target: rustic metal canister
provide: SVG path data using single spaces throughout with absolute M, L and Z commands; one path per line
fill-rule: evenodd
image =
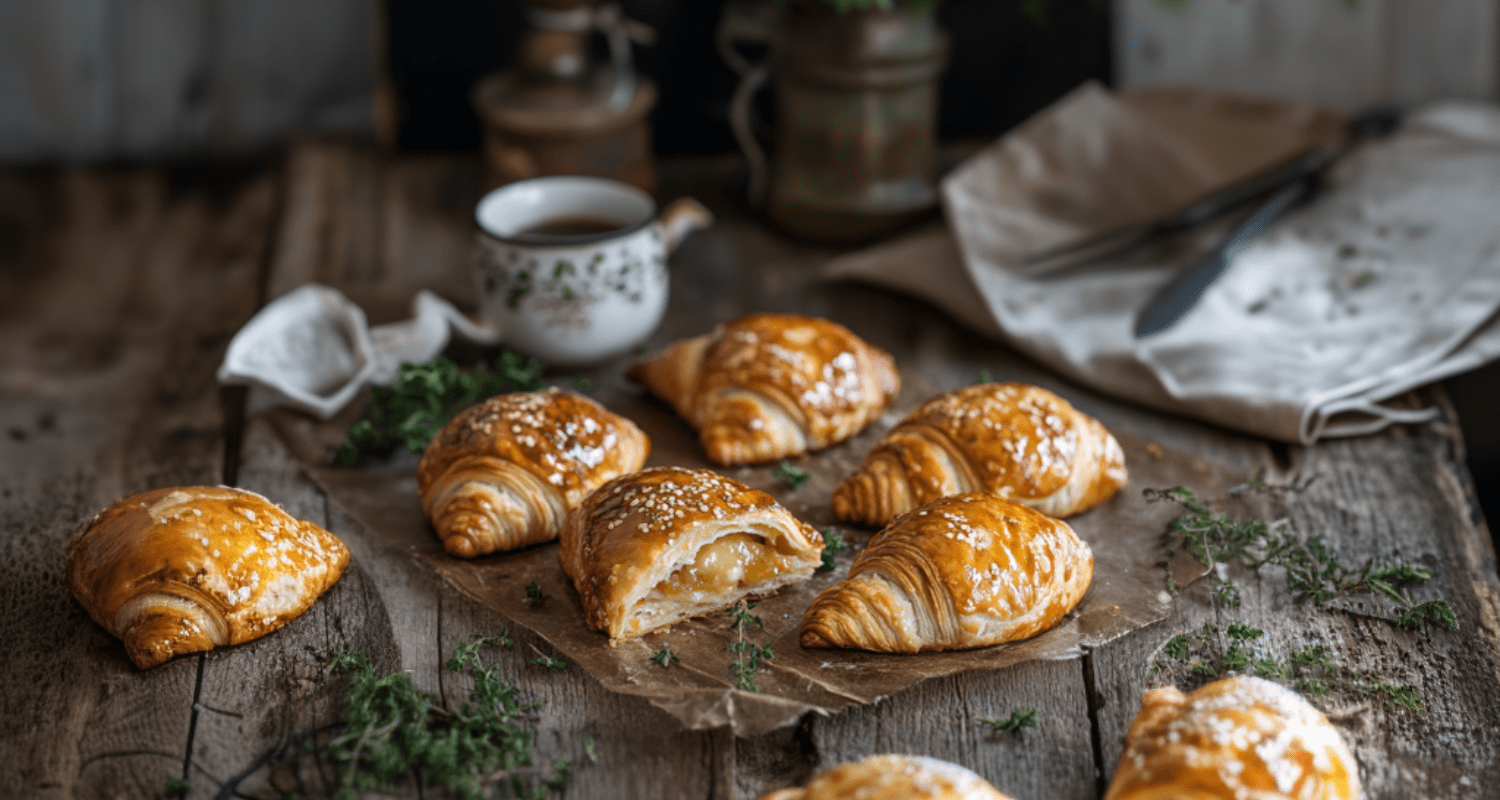
M 947 59 L 948 39 L 936 23 L 930 2 L 897 2 L 891 9 L 841 13 L 823 0 L 792 0 L 771 40 L 769 69 L 776 109 L 773 144 L 763 198 L 769 218 L 785 230 L 809 238 L 833 242 L 851 242 L 869 238 L 901 226 L 936 206 L 936 118 L 938 79 Z M 737 135 L 747 150 L 759 149 L 747 132 L 748 98 L 765 73 L 746 67 L 746 82 L 736 99 Z M 766 159 L 749 151 L 753 170 Z M 733 23 L 723 38 L 734 39 Z
M 472 101 L 483 124 L 487 187 L 545 175 L 569 174 L 608 177 L 628 182 L 650 191 L 656 182 L 647 116 L 658 98 L 655 85 L 635 73 L 630 52 L 630 42 L 650 43 L 652 29 L 623 17 L 616 3 L 595 4 L 594 0 L 528 0 L 525 7 L 530 28 L 523 38 L 516 66 L 482 80 L 475 88 Z M 609 45 L 610 61 L 596 64 L 589 57 L 588 37 L 602 33 Z

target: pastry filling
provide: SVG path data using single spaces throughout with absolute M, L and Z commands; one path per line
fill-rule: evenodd
M 700 599 L 704 597 L 724 594 L 771 579 L 788 568 L 791 558 L 780 554 L 761 537 L 750 533 L 734 533 L 723 536 L 704 546 L 697 552 L 693 561 L 680 567 L 656 587 L 656 593 L 669 598 L 683 598 Z

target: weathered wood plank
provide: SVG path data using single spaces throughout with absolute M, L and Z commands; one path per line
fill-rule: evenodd
M 1496 742 L 1487 722 L 1500 714 L 1500 653 L 1496 646 L 1497 578 L 1487 532 L 1471 511 L 1455 426 L 1438 424 L 1291 449 L 1289 469 L 1271 475 L 1272 482 L 1314 479 L 1304 490 L 1286 495 L 1269 509 L 1288 518 L 1302 535 L 1320 535 L 1346 565 L 1402 560 L 1431 568 L 1435 578 L 1415 593 L 1421 599 L 1444 597 L 1458 613 L 1459 631 L 1434 628 L 1406 631 L 1367 614 L 1390 613 L 1373 597 L 1351 603 L 1356 614 L 1295 605 L 1279 570 L 1264 568 L 1260 574 L 1231 571 L 1244 599 L 1239 609 L 1210 606 L 1200 586 L 1178 598 L 1175 617 L 1099 649 L 1095 654 L 1101 740 L 1107 768 L 1112 772 L 1123 747 L 1123 738 L 1143 690 L 1162 681 L 1148 674 L 1162 644 L 1173 635 L 1194 631 L 1206 621 L 1223 630 L 1231 622 L 1243 622 L 1267 631 L 1257 654 L 1285 660 L 1292 652 L 1308 646 L 1325 645 L 1348 668 L 1420 690 L 1426 713 L 1397 709 L 1373 696 L 1362 702 L 1343 699 L 1328 711 L 1354 746 L 1368 797 L 1472 797 L 1478 786 L 1492 785 L 1500 776 Z M 1425 400 L 1442 404 L 1442 398 L 1428 394 Z
M 0 704 L 0 762 L 16 767 L 0 771 L 0 795 L 42 797 L 113 795 L 154 796 L 182 772 L 199 660 L 191 656 L 145 672 L 132 667 L 117 642 L 92 623 L 65 587 L 62 547 L 76 525 L 124 494 L 164 485 L 220 482 L 223 420 L 213 372 L 231 333 L 252 313 L 263 244 L 273 206 L 273 180 L 267 176 L 174 174 L 159 170 L 0 176 L 0 280 L 5 288 L 0 327 L 0 463 L 0 586 L 1 671 L 7 678 Z

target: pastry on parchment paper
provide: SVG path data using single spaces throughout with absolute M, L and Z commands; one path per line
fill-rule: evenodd
M 769 495 L 709 471 L 668 467 L 647 469 L 609 482 L 584 501 L 570 516 L 560 535 L 559 562 L 579 593 L 589 626 L 608 634 L 613 642 L 630 639 L 692 617 L 726 608 L 746 597 L 769 594 L 784 586 L 807 579 L 821 563 L 823 540 L 817 531 L 793 517 Z
M 984 383 L 955 390 L 931 399 L 919 406 L 877 443 L 859 469 L 840 483 L 833 496 L 834 513 L 839 519 L 882 526 L 900 514 L 944 496 L 968 492 L 983 492 L 1005 497 L 1056 517 L 1070 516 L 1106 500 L 1127 480 L 1123 453 L 1117 441 L 1100 423 L 1076 410 L 1059 396 L 1038 387 L 1013 383 Z
M 227 487 L 192 486 L 159 489 L 128 496 L 100 512 L 72 538 L 67 547 L 66 570 L 70 588 L 93 620 L 124 642 L 130 660 L 142 668 L 154 666 L 175 656 L 248 641 L 270 633 L 306 611 L 341 576 L 350 555 L 343 543 L 318 525 L 293 518 L 259 494 Z
M 467 409 L 448 423 L 429 443 L 418 466 L 418 490 L 425 511 L 448 553 L 467 558 L 554 540 L 569 510 L 606 481 L 641 468 L 649 454 L 650 440 L 633 422 L 580 395 L 551 388 L 544 391 L 498 395 Z
M 900 755 L 876 755 L 859 762 L 839 765 L 816 774 L 805 786 L 777 790 L 762 796 L 762 800 L 1010 800 L 981 777 L 964 767 L 927 757 Z
M 875 536 L 856 558 L 846 579 L 823 591 L 808 608 L 799 631 L 802 647 L 855 649 L 899 653 L 976 648 L 1027 638 L 1054 626 L 1077 605 L 1091 584 L 1093 553 L 1065 522 L 996 496 L 972 493 L 943 498 L 901 517 Z
M 676 342 L 660 353 L 631 367 L 626 375 L 673 405 L 681 417 L 697 430 L 708 459 L 720 465 L 758 464 L 823 448 L 848 439 L 872 422 L 899 392 L 900 380 L 892 358 L 835 322 L 813 317 L 765 313 L 739 318 L 705 335 Z
M 1336 728 L 1301 696 L 1277 684 L 1259 678 L 1239 676 L 1213 682 L 1185 695 L 1173 686 L 1147 691 L 1128 733 L 1126 746 L 1104 800 L 1357 800 L 1362 795 L 1355 758 Z

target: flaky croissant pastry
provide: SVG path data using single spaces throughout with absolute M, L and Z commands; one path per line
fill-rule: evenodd
M 967 769 L 951 763 L 926 757 L 897 755 L 876 755 L 856 763 L 839 765 L 815 775 L 804 787 L 777 790 L 762 796 L 759 800 L 905 800 L 909 798 L 922 798 L 932 800 L 1010 800 L 981 777 Z
M 129 496 L 104 509 L 73 537 L 67 546 L 66 569 L 70 588 L 91 617 L 110 633 L 123 640 L 130 659 L 141 668 L 151 667 L 179 655 L 252 640 L 277 629 L 306 610 L 340 578 L 350 555 L 343 543 L 318 525 L 293 518 L 256 493 L 225 487 L 185 487 L 160 489 Z
M 800 644 L 810 648 L 844 648 L 896 653 L 975 648 L 1026 638 L 1053 626 L 1078 603 L 1091 583 L 1093 552 L 1066 523 L 996 496 L 972 493 L 943 498 L 903 516 L 875 536 L 854 561 L 847 579 L 821 592 L 806 612 L 800 630 Z
M 588 624 L 619 642 L 692 617 L 731 606 L 742 598 L 771 593 L 780 587 L 807 579 L 821 562 L 822 538 L 813 528 L 796 520 L 769 495 L 707 470 L 653 468 L 619 478 L 600 488 L 571 513 L 560 535 L 560 563 L 582 600 Z
M 1174 687 L 1157 688 L 1145 694 L 1105 800 L 1356 800 L 1362 795 L 1355 759 L 1335 727 L 1302 697 L 1274 683 L 1254 677 L 1236 677 L 1213 682 L 1185 695 Z
M 812 317 L 765 313 L 748 316 L 720 326 L 710 334 L 676 342 L 657 356 L 633 366 L 626 374 L 672 405 L 696 431 L 710 461 L 725 465 L 760 463 L 824 448 L 849 438 L 872 422 L 899 392 L 900 380 L 891 357 L 834 322 Z
M 840 483 L 833 496 L 833 508 L 838 519 L 882 526 L 900 514 L 952 493 L 983 492 L 1005 497 L 1057 517 L 1069 516 L 1106 500 L 1127 480 L 1124 458 L 1119 444 L 1100 423 L 1074 409 L 1068 402 L 1043 388 L 1013 383 L 987 383 L 962 388 L 928 400 L 911 413 L 874 447 L 859 470 Z
M 429 443 L 417 468 L 418 490 L 425 512 L 449 554 L 468 558 L 554 540 L 569 510 L 606 481 L 641 468 L 649 454 L 650 440 L 632 421 L 610 412 L 588 398 L 553 388 L 543 391 L 495 396 L 470 408 L 451 420 Z

